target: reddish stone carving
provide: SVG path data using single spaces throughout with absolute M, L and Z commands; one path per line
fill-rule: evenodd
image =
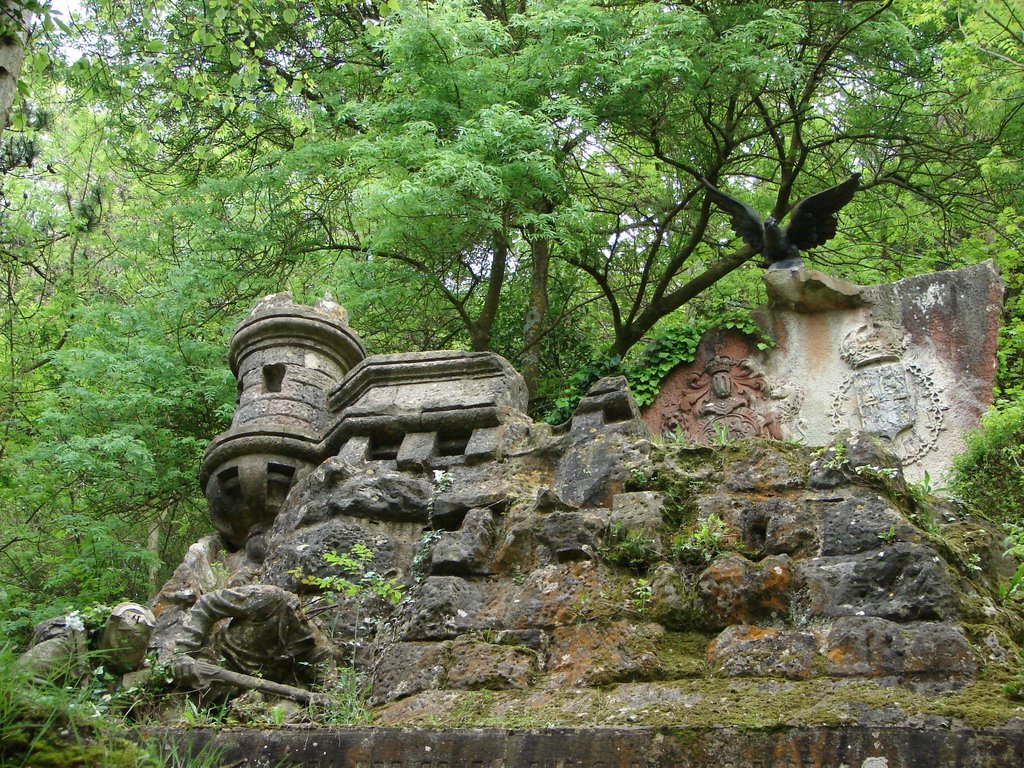
M 706 362 L 701 372 L 689 374 L 687 391 L 683 393 L 679 405 L 663 413 L 660 427 L 663 432 L 681 431 L 694 440 L 705 443 L 720 439 L 732 440 L 747 437 L 781 437 L 775 416 L 769 412 L 760 412 L 756 405 L 768 399 L 769 388 L 763 376 L 746 359 L 738 360 L 722 355 L 716 355 Z

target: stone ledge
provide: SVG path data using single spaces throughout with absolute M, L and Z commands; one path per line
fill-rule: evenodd
M 810 726 L 760 730 L 731 727 L 691 728 L 558 728 L 534 730 L 472 729 L 323 728 L 307 729 L 155 729 L 142 732 L 142 738 L 154 739 L 169 749 L 193 755 L 205 747 L 221 750 L 222 765 L 334 768 L 614 768 L 709 768 L 716 766 L 755 768 L 994 768 L 1024 764 L 1024 725 L 995 728 L 947 728 L 939 724 L 927 727 Z

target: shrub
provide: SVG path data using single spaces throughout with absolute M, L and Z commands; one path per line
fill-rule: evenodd
M 975 514 L 997 522 L 1015 522 L 1024 517 L 1024 398 L 998 404 L 983 417 L 981 428 L 968 435 L 966 451 L 955 460 L 949 488 L 967 504 Z

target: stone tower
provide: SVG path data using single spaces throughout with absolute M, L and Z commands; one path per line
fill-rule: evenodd
M 209 515 L 215 527 L 235 546 L 242 547 L 251 533 L 268 529 L 291 486 L 322 460 L 318 448 L 328 427 L 327 396 L 349 369 L 366 357 L 360 338 L 349 328 L 343 307 L 325 298 L 311 307 L 294 304 L 290 293 L 279 293 L 262 299 L 235 332 L 230 343 L 229 362 L 238 383 L 238 397 L 231 427 L 212 441 L 205 454 L 199 478 L 209 505 Z

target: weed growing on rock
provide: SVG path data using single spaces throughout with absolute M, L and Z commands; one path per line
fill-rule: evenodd
M 336 683 L 327 691 L 328 703 L 321 705 L 311 705 L 310 714 L 315 722 L 327 725 L 355 725 L 369 723 L 372 718 L 368 705 L 370 693 L 370 686 L 353 668 L 343 668 L 338 670 Z
M 302 577 L 301 573 L 292 573 L 300 578 L 303 584 L 317 587 L 329 596 L 342 596 L 350 598 L 356 598 L 367 594 L 374 595 L 393 604 L 397 604 L 401 598 L 402 586 L 397 580 L 387 578 L 367 568 L 374 556 L 373 551 L 364 544 L 358 543 L 351 547 L 348 553 L 325 552 L 322 557 L 328 564 L 341 570 L 344 575 L 332 574 L 323 577 L 312 575 Z
M 627 529 L 617 523 L 612 528 L 609 534 L 607 543 L 599 549 L 600 553 L 607 561 L 638 571 L 643 571 L 658 558 L 657 542 L 642 531 Z
M 728 528 L 722 519 L 712 513 L 693 531 L 680 533 L 673 538 L 672 543 L 673 554 L 685 563 L 696 565 L 703 565 L 709 562 L 723 550 Z
M 640 616 L 646 616 L 653 593 L 653 585 L 647 579 L 639 578 L 634 580 L 631 592 L 631 597 L 634 608 Z

